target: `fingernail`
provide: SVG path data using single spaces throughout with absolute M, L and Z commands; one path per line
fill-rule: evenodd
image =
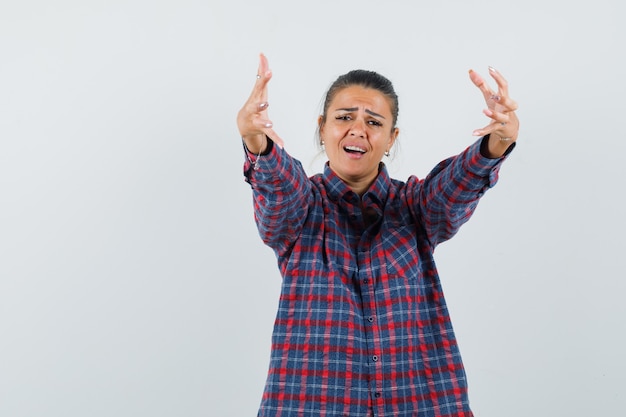
M 490 72 L 497 73 L 497 70 L 493 67 L 489 66 L 488 68 Z
M 268 128 L 272 127 L 272 123 L 270 122 L 266 122 L 264 126 L 267 128 Z
M 263 102 L 259 104 L 259 108 L 262 109 L 266 108 L 267 106 L 268 108 L 269 103 L 267 102 Z
M 477 130 L 476 130 L 472 132 L 472 135 L 475 136 L 480 136 L 480 132 Z
M 489 117 L 493 116 L 493 112 L 489 109 L 485 109 L 484 112 L 485 115 Z

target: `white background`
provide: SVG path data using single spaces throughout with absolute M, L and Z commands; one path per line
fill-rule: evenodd
M 234 117 L 254 84 L 259 52 L 265 52 L 275 75 L 270 85 L 270 114 L 290 153 L 300 159 L 311 175 L 325 162 L 314 146 L 315 123 L 326 87 L 339 75 L 355 68 L 375 69 L 393 80 L 400 97 L 400 147 L 389 167 L 393 177 L 424 176 L 439 160 L 461 151 L 474 140 L 471 131 L 486 124 L 482 97 L 466 75 L 471 67 L 486 76 L 489 64 L 499 69 L 509 81 L 511 96 L 519 102 L 520 144 L 502 168 L 500 183 L 484 197 L 474 217 L 455 238 L 439 247 L 436 257 L 470 381 L 470 400 L 478 417 L 626 415 L 624 398 L 626 366 L 624 244 L 624 77 L 625 8 L 620 0 L 571 1 L 311 1 L 85 1 L 1 0 L 0 11 L 0 417 L 256 416 L 268 364 L 270 336 L 280 283 L 273 253 L 260 242 L 253 220 L 250 189 L 242 175 L 243 155 Z

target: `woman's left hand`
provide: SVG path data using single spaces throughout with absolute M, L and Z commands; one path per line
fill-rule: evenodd
M 471 69 L 469 72 L 470 78 L 474 84 L 481 90 L 486 101 L 487 107 L 483 112 L 486 116 L 492 119 L 491 123 L 484 127 L 473 132 L 474 136 L 483 136 L 489 134 L 490 136 L 488 144 L 488 156 L 494 158 L 502 156 L 513 142 L 517 140 L 519 128 L 519 121 L 515 112 L 518 107 L 516 102 L 509 97 L 508 87 L 508 83 L 498 71 L 489 66 L 489 72 L 496 82 L 498 87 L 497 92 L 494 92 L 480 75 Z

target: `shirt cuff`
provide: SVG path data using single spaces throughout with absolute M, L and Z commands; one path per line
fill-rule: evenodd
M 260 163 L 263 158 L 271 165 L 275 165 L 271 160 L 276 157 L 274 150 L 274 142 L 270 138 L 266 136 L 267 141 L 267 145 L 263 152 L 257 153 L 252 153 L 247 147 L 244 141 L 242 139 L 242 143 L 246 159 L 244 163 L 244 174 L 246 182 L 252 184 L 251 180 L 254 172 L 260 171 Z M 259 176 L 259 174 L 255 174 L 255 178 Z
M 514 148 L 515 143 L 511 144 L 503 156 L 496 158 L 489 158 L 483 155 L 481 151 L 481 148 L 486 145 L 490 135 L 486 135 L 469 147 L 464 159 L 465 166 L 468 171 L 477 176 L 483 177 L 488 179 L 488 188 L 494 187 L 498 180 L 500 166 Z

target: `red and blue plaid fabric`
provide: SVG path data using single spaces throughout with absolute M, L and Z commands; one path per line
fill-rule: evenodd
M 452 237 L 470 217 L 483 193 L 496 183 L 502 159 L 487 159 L 480 154 L 480 140 L 459 155 L 441 162 L 423 181 L 412 175 L 406 182 L 391 179 L 383 163 L 376 181 L 361 198 L 347 187 L 327 165 L 323 173 L 308 178 L 300 163 L 275 145 L 261 157 L 248 153 L 244 168 L 245 175 L 253 190 L 255 219 L 263 241 L 275 251 L 282 278 L 282 288 L 273 332 L 269 372 L 258 416 L 264 417 L 342 417 L 367 416 L 371 409 L 375 416 L 420 417 L 470 417 L 466 377 L 433 257 L 433 250 L 440 243 Z

